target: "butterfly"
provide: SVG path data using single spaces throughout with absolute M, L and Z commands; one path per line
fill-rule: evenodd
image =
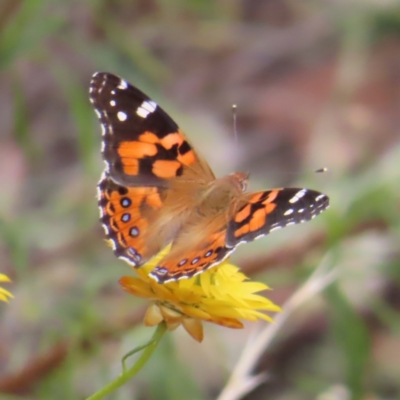
M 116 255 L 135 267 L 140 267 L 171 243 L 171 250 L 151 272 L 150 276 L 160 283 L 191 277 L 219 264 L 231 254 L 239 244 L 251 241 L 286 226 L 304 222 L 313 218 L 329 206 L 329 199 L 325 194 L 305 188 L 283 188 L 247 193 L 247 174 L 237 172 L 221 178 L 216 178 L 208 164 L 195 150 L 179 127 L 161 107 L 138 89 L 124 80 L 110 73 L 95 73 L 90 84 L 90 100 L 99 119 L 102 131 L 102 155 L 106 166 L 97 187 L 98 202 L 102 225 Z

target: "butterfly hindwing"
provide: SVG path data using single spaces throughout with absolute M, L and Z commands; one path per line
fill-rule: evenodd
M 158 266 L 151 271 L 150 276 L 160 283 L 164 283 L 184 278 L 191 278 L 220 263 L 234 250 L 225 247 L 226 235 L 225 229 L 210 235 L 209 239 L 203 243 L 198 243 L 197 247 L 183 251 L 173 251 L 160 261 Z
M 227 239 L 227 246 L 231 247 L 243 242 L 248 242 L 254 240 L 271 232 L 287 226 L 305 222 L 313 218 L 326 209 L 329 205 L 329 200 L 327 196 L 319 192 L 313 190 L 300 188 L 283 188 L 247 194 L 244 195 L 238 200 L 233 218 L 228 224 Z
M 95 73 L 92 78 L 90 85 L 90 98 L 100 122 L 103 136 L 102 154 L 107 166 L 106 171 L 113 180 L 121 184 L 133 186 L 166 186 L 166 181 L 181 176 L 185 168 L 196 165 L 205 174 L 213 178 L 212 172 L 205 163 L 201 161 L 176 123 L 153 101 L 138 89 L 119 77 L 108 73 Z
M 162 205 L 161 194 L 162 189 L 155 187 L 127 187 L 117 184 L 104 173 L 98 185 L 99 193 L 99 205 L 102 223 L 109 241 L 116 255 L 136 267 L 140 266 L 159 251 L 160 251 L 164 243 L 159 243 L 147 240 L 150 225 L 152 221 L 152 216 L 161 210 Z

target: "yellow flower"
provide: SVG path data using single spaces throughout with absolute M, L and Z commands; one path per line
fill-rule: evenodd
M 144 321 L 147 326 L 153 326 L 165 321 L 169 330 L 174 330 L 181 324 L 194 339 L 201 342 L 203 338 L 203 330 L 202 321 L 206 321 L 232 328 L 243 328 L 240 319 L 256 321 L 260 318 L 271 322 L 271 317 L 260 311 L 280 311 L 279 307 L 266 298 L 256 293 L 270 288 L 259 282 L 251 282 L 238 268 L 227 261 L 193 278 L 160 284 L 150 277 L 149 273 L 170 249 L 166 248 L 148 263 L 138 269 L 134 269 L 139 277 L 124 276 L 119 281 L 124 290 L 136 296 L 153 300 L 145 313 Z
M 0 288 L 0 301 L 3 301 L 8 302 L 8 298 L 12 298 L 13 297 L 11 293 L 5 289 L 1 287 Z M 0 273 L 0 282 L 10 282 L 10 279 L 5 275 Z

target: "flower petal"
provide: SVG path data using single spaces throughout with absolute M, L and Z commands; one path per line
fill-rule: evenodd
M 212 319 L 211 315 L 205 311 L 199 308 L 200 307 L 196 307 L 189 305 L 183 305 L 182 307 L 182 311 L 187 315 L 196 318 L 206 320 L 208 321 Z
M 125 290 L 137 296 L 147 298 L 156 298 L 156 297 L 150 286 L 140 279 L 126 276 L 120 278 L 119 282 L 123 288 Z
M 10 278 L 7 275 L 0 273 L 0 282 L 11 282 Z
M 153 326 L 165 321 L 169 330 L 176 329 L 181 323 L 187 332 L 197 341 L 201 341 L 203 337 L 203 330 L 202 321 L 207 321 L 227 327 L 237 329 L 242 328 L 244 324 L 238 319 L 246 319 L 250 321 L 256 321 L 260 318 L 271 322 L 272 318 L 261 310 L 277 312 L 281 309 L 259 293 L 268 290 L 268 286 L 260 282 L 252 282 L 235 266 L 226 261 L 219 265 L 193 278 L 160 284 L 148 276 L 149 273 L 169 251 L 168 247 L 142 267 L 133 270 L 138 274 L 138 278 L 128 277 L 121 277 L 120 283 L 124 290 L 135 295 L 155 300 L 149 307 L 146 312 L 144 321 L 146 325 Z
M 0 301 L 8 302 L 9 298 L 13 298 L 14 296 L 7 290 L 1 287 L 0 288 Z M 0 273 L 0 282 L 11 282 L 11 281 L 8 276 L 5 275 Z
M 162 305 L 159 306 L 162 315 L 165 321 L 172 324 L 177 323 L 181 323 L 181 322 L 183 318 L 183 314 L 169 307 Z
M 202 322 L 198 319 L 190 318 L 184 318 L 182 324 L 185 329 L 196 341 L 201 342 L 202 342 L 204 335 Z
M 154 303 L 152 303 L 148 308 L 146 311 L 144 318 L 144 322 L 146 326 L 153 326 L 157 325 L 163 321 L 163 316 L 158 305 Z

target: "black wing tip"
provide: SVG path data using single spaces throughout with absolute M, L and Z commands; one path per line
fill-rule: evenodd
M 122 83 L 120 82 L 125 82 L 127 86 L 129 82 L 127 82 L 122 78 L 114 74 L 107 72 L 98 71 L 98 72 L 93 73 L 93 74 L 90 81 L 90 85 L 91 91 L 93 87 L 101 87 L 106 81 L 111 82 L 112 82 L 116 85 Z
M 101 71 L 97 71 L 92 74 L 92 80 L 105 77 L 114 77 L 120 79 L 118 76 L 109 72 Z

